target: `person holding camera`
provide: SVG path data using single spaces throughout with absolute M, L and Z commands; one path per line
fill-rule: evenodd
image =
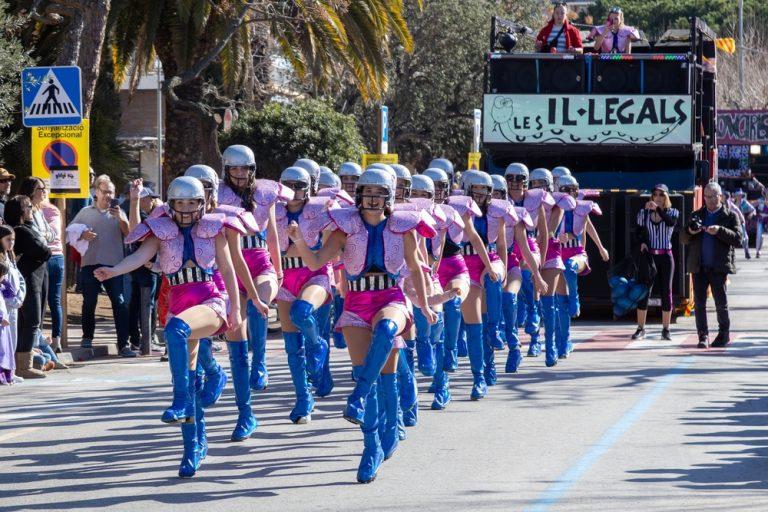
M 672 207 L 668 186 L 664 184 L 657 184 L 652 191 L 651 197 L 637 215 L 638 234 L 641 252 L 650 254 L 657 270 L 655 283 L 659 283 L 662 308 L 662 327 L 661 338 L 665 340 L 672 340 L 669 327 L 672 313 L 672 279 L 675 267 L 672 249 L 672 237 L 679 215 L 679 211 Z M 647 316 L 648 302 L 653 289 L 653 282 L 646 295 L 639 303 L 637 309 L 638 328 L 632 336 L 632 340 L 644 339 L 646 335 L 645 325 Z
M 688 246 L 687 267 L 692 274 L 696 325 L 699 340 L 698 348 L 709 348 L 708 328 L 706 308 L 708 289 L 711 289 L 715 303 L 718 325 L 718 334 L 712 343 L 712 347 L 723 347 L 730 342 L 729 332 L 730 328 L 726 289 L 727 274 L 735 273 L 734 248 L 741 246 L 741 235 L 739 231 L 739 222 L 735 213 L 722 202 L 722 190 L 719 184 L 711 182 L 703 189 L 705 206 L 693 212 L 687 227 L 681 234 L 681 241 Z
M 594 37 L 594 48 L 599 50 L 602 53 L 631 53 L 631 43 L 640 40 L 640 35 L 637 29 L 624 24 L 624 14 L 620 7 L 612 7 L 609 11 L 608 17 L 604 25 L 595 27 L 592 31 L 591 36 Z
M 541 29 L 536 38 L 535 45 L 537 51 L 544 53 L 583 53 L 583 46 L 580 31 L 567 20 L 567 5 L 565 1 L 555 1 L 552 17 L 546 26 Z
M 101 175 L 94 181 L 96 197 L 95 203 L 80 210 L 69 226 L 82 225 L 78 241 L 88 241 L 88 246 L 83 255 L 81 264 L 83 297 L 82 316 L 83 337 L 81 343 L 82 348 L 92 348 L 95 326 L 95 311 L 100 290 L 103 285 L 111 301 L 119 354 L 123 357 L 136 357 L 137 353 L 129 349 L 128 307 L 125 297 L 125 277 L 119 276 L 101 282 L 94 276 L 93 271 L 102 266 L 114 266 L 124 258 L 123 237 L 129 233 L 129 222 L 115 198 L 115 185 L 107 175 Z

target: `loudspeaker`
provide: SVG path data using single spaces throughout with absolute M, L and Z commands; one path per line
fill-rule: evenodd
M 530 60 L 491 59 L 489 80 L 490 84 L 490 92 L 493 94 L 535 94 L 537 91 L 537 84 L 536 61 Z
M 641 91 L 641 61 L 623 61 L 601 60 L 593 60 L 592 65 L 592 92 L 596 94 L 639 94 Z
M 689 70 L 689 66 L 688 62 L 678 61 L 661 61 L 647 60 L 644 64 L 644 94 L 687 94 L 688 90 Z
M 554 94 L 581 93 L 585 92 L 586 88 L 585 59 L 541 59 L 539 62 L 539 80 L 540 92 L 543 94 Z

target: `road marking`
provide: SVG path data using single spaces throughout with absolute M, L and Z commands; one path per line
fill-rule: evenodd
M 692 364 L 695 356 L 690 356 L 683 359 L 641 397 L 620 419 L 604 432 L 601 438 L 570 468 L 557 479 L 527 511 L 534 512 L 542 512 L 547 510 L 558 502 L 565 494 L 597 461 L 607 450 L 611 448 L 642 415 L 646 412 L 673 381 L 682 374 L 684 370 Z
M 0 434 L 0 442 L 6 441 L 11 439 L 34 431 L 41 430 L 43 427 L 29 427 L 25 428 L 19 429 L 3 434 Z

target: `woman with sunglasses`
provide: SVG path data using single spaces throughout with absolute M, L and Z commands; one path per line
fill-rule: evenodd
M 197 396 L 197 340 L 225 332 L 240 325 L 241 320 L 238 288 L 226 234 L 228 228 L 244 234 L 243 226 L 234 224 L 224 215 L 205 214 L 205 192 L 201 182 L 194 178 L 185 176 L 172 180 L 167 192 L 168 202 L 159 214 L 150 217 L 134 229 L 126 238 L 125 243 L 141 243 L 138 249 L 115 266 L 97 268 L 93 275 L 101 282 L 124 274 L 144 265 L 157 255 L 159 266 L 170 282 L 169 301 L 170 317 L 164 328 L 173 385 L 173 403 L 163 414 L 161 420 L 170 424 L 181 423 L 184 451 L 178 475 L 184 479 L 194 476 L 205 454 L 206 446 L 200 443 L 203 426 L 195 421 L 198 413 Z M 228 309 L 225 299 L 214 282 L 213 275 L 216 268 L 220 270 L 230 302 Z
M 344 311 L 339 322 L 347 342 L 356 382 L 344 411 L 344 419 L 361 426 L 364 438 L 364 449 L 357 475 L 358 482 L 367 483 L 373 480 L 382 461 L 394 453 L 398 441 L 397 428 L 379 429 L 379 413 L 378 382 L 396 379 L 398 351 L 404 345 L 398 335 L 407 330 L 413 319 L 407 307 L 405 296 L 397 281 L 406 266 L 418 297 L 417 306 L 421 307 L 429 324 L 435 323 L 435 316 L 428 304 L 427 289 L 419 263 L 417 234 L 429 238 L 435 235 L 430 219 L 421 211 L 393 211 L 396 188 L 395 178 L 384 169 L 368 168 L 357 182 L 356 207 L 326 209 L 327 218 L 321 222 L 303 216 L 300 224 L 308 230 L 304 234 L 296 221 L 290 222 L 289 233 L 300 256 L 310 269 L 322 269 L 337 256 L 341 256 L 349 286 Z M 312 238 L 330 226 L 333 231 L 318 250 L 312 250 L 307 243 L 307 238 Z
M 650 254 L 655 264 L 657 271 L 655 282 L 659 284 L 662 307 L 662 327 L 661 338 L 665 340 L 672 340 L 669 328 L 672 314 L 672 279 L 674 272 L 674 258 L 672 250 L 672 237 L 675 230 L 679 216 L 679 211 L 672 207 L 668 186 L 664 184 L 658 184 L 653 188 L 651 197 L 637 214 L 638 237 L 640 244 L 640 250 Z M 639 303 L 637 309 L 638 328 L 632 336 L 632 340 L 644 339 L 646 335 L 645 327 L 647 315 L 648 301 L 653 289 L 653 282 L 643 299 Z

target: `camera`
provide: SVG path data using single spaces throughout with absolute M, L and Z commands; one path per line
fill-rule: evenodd
M 698 231 L 702 229 L 703 229 L 703 223 L 701 219 L 698 215 L 693 215 L 690 219 L 688 224 L 688 228 L 692 231 Z

